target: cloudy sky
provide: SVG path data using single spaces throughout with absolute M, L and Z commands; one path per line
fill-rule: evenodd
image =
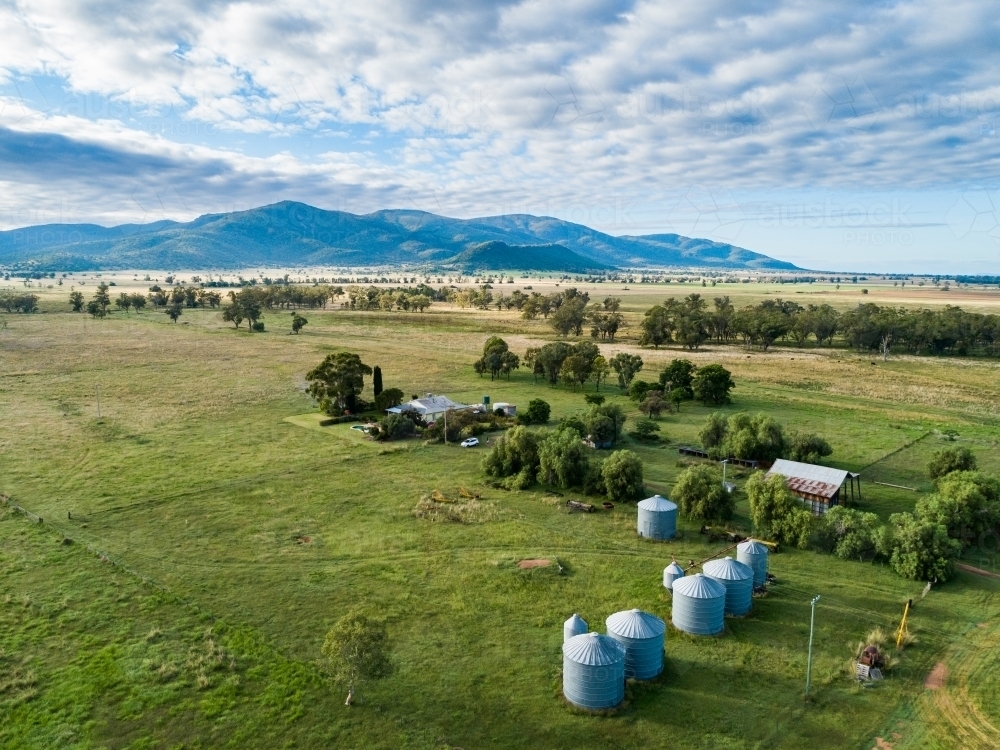
M 55 222 L 115 223 L 175 219 L 293 199 L 359 213 L 387 207 L 414 208 L 460 217 L 521 212 L 558 216 L 615 234 L 673 232 L 728 241 L 814 269 L 1000 274 L 1000 15 L 997 3 L 977 1 L 606 2 L 587 0 L 461 3 L 444 0 L 369 0 L 365 2 L 177 0 L 128 3 L 103 0 L 0 0 L 0 228 Z

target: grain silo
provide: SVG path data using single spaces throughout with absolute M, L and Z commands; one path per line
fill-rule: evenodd
M 714 635 L 724 630 L 724 620 L 726 596 L 726 587 L 701 573 L 675 580 L 673 588 L 672 624 L 680 630 L 693 635 Z
M 751 567 L 754 572 L 754 587 L 765 586 L 768 569 L 769 550 L 767 546 L 753 539 L 749 539 L 737 546 L 737 560 L 742 563 Z
M 677 512 L 677 505 L 669 500 L 659 495 L 655 495 L 638 503 L 637 531 L 641 536 L 652 539 L 661 540 L 672 539 L 676 534 Z
M 725 613 L 737 616 L 745 615 L 751 608 L 752 602 L 754 571 L 750 567 L 727 556 L 723 559 L 713 560 L 704 564 L 703 569 L 705 576 L 715 580 L 725 587 L 726 593 Z
M 674 560 L 670 565 L 665 568 L 663 574 L 663 585 L 667 590 L 672 591 L 674 582 L 684 576 L 684 569 Z
M 589 629 L 588 625 L 578 614 L 574 613 L 570 618 L 565 621 L 564 626 L 564 643 L 577 635 L 586 634 Z
M 607 709 L 617 707 L 624 698 L 625 647 L 611 637 L 595 633 L 588 633 L 573 637 L 563 645 L 563 694 L 569 702 L 580 707 L 593 710 Z
M 613 614 L 606 619 L 608 635 L 623 645 L 626 651 L 625 668 L 625 676 L 641 680 L 653 679 L 661 673 L 663 668 L 664 640 L 666 625 L 660 618 L 637 609 L 633 609 Z

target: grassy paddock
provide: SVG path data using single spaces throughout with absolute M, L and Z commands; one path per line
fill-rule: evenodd
M 919 601 L 911 624 L 920 636 L 891 678 L 870 691 L 856 688 L 846 673 L 852 644 L 874 625 L 893 628 L 905 600 L 922 589 L 885 569 L 798 551 L 783 552 L 771 561 L 779 582 L 746 620 L 728 620 L 724 638 L 696 639 L 669 632 L 667 675 L 657 684 L 632 688 L 627 708 L 612 718 L 594 718 L 568 710 L 559 699 L 561 623 L 577 611 L 596 629 L 617 609 L 638 606 L 668 618 L 670 603 L 659 581 L 669 558 L 701 559 L 718 550 L 683 521 L 679 540 L 664 545 L 635 538 L 633 505 L 591 515 L 570 515 L 540 490 L 507 493 L 485 487 L 478 465 L 483 451 L 409 441 L 384 447 L 366 442 L 346 426 L 318 427 L 303 389 L 304 373 L 332 349 L 349 349 L 383 370 L 385 385 L 409 393 L 444 392 L 457 400 L 550 401 L 555 419 L 586 409 L 580 391 L 537 383 L 524 371 L 492 383 L 470 367 L 488 333 L 500 332 L 516 351 L 552 338 L 543 321 L 524 322 L 512 314 L 436 307 L 421 315 L 308 311 L 309 325 L 298 337 L 276 330 L 283 315 L 267 314 L 267 333 L 236 332 L 213 311 L 188 310 L 175 326 L 162 313 L 116 314 L 103 322 L 59 311 L 54 297 L 37 316 L 11 316 L 0 336 L 1 489 L 76 541 L 63 546 L 62 535 L 5 511 L 0 519 L 0 657 L 6 681 L 0 692 L 0 743 L 17 747 L 638 747 L 871 747 L 876 736 L 893 730 L 913 742 L 947 733 L 951 714 L 924 695 L 923 679 L 938 660 L 954 660 L 969 702 L 990 724 L 1000 711 L 976 668 L 993 631 L 971 640 L 998 613 L 997 582 L 965 574 Z M 863 508 L 886 515 L 912 507 L 920 493 L 876 485 L 871 480 L 929 490 L 922 468 L 947 429 L 975 450 L 984 468 L 996 470 L 997 365 L 992 362 L 899 357 L 882 364 L 843 351 L 781 349 L 767 354 L 711 346 L 689 356 L 698 363 L 723 362 L 738 381 L 734 409 L 766 410 L 789 427 L 822 433 L 835 448 L 833 464 L 864 474 Z M 395 647 L 396 675 L 363 691 L 364 705 L 350 711 L 316 665 L 325 630 L 344 612 L 360 603 L 386 616 Z M 668 446 L 637 445 L 651 487 L 667 491 L 680 470 L 675 445 L 693 441 L 709 409 L 685 403 L 680 413 L 660 420 Z M 414 517 L 413 506 L 434 488 L 453 496 L 460 485 L 478 491 L 498 510 L 485 523 L 440 523 Z M 802 701 L 809 598 L 820 595 L 812 698 Z M 105 551 L 164 587 L 149 587 L 96 558 L 80 542 Z M 678 351 L 642 351 L 648 380 Z M 528 557 L 557 558 L 563 567 L 520 571 L 514 563 Z M 604 354 L 638 350 L 626 340 L 602 347 Z M 604 391 L 638 418 L 635 408 L 610 385 Z M 95 418 L 98 386 L 103 419 Z

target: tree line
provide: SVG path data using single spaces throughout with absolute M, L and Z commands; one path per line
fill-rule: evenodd
M 39 295 L 10 292 L 0 292 L 0 308 L 9 313 L 18 313 L 29 314 L 37 311 Z
M 737 342 L 767 351 L 776 341 L 788 341 L 803 347 L 811 341 L 818 346 L 831 346 L 836 340 L 855 350 L 879 352 L 886 358 L 895 348 L 912 354 L 997 355 L 1000 351 L 1000 315 L 968 312 L 952 305 L 939 310 L 914 310 L 863 303 L 846 312 L 839 312 L 828 304 L 803 306 L 792 301 L 776 298 L 736 309 L 728 296 L 714 298 L 712 306 L 700 294 L 694 293 L 682 299 L 671 298 L 647 310 L 641 323 L 640 345 L 658 347 L 671 343 L 695 350 L 709 340 L 721 344 Z

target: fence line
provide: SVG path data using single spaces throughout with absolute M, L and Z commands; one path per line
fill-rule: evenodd
M 113 557 L 107 552 L 102 550 L 88 542 L 84 541 L 83 546 L 100 560 L 109 564 L 125 573 L 138 579 L 143 583 L 175 597 L 180 601 L 191 606 L 197 606 L 173 594 L 167 587 Z M 64 540 L 68 540 L 73 543 L 73 538 L 63 529 L 50 522 L 44 520 L 44 518 L 20 505 L 7 495 L 0 494 L 0 504 L 10 508 L 23 515 L 35 523 L 43 526 L 61 535 Z

